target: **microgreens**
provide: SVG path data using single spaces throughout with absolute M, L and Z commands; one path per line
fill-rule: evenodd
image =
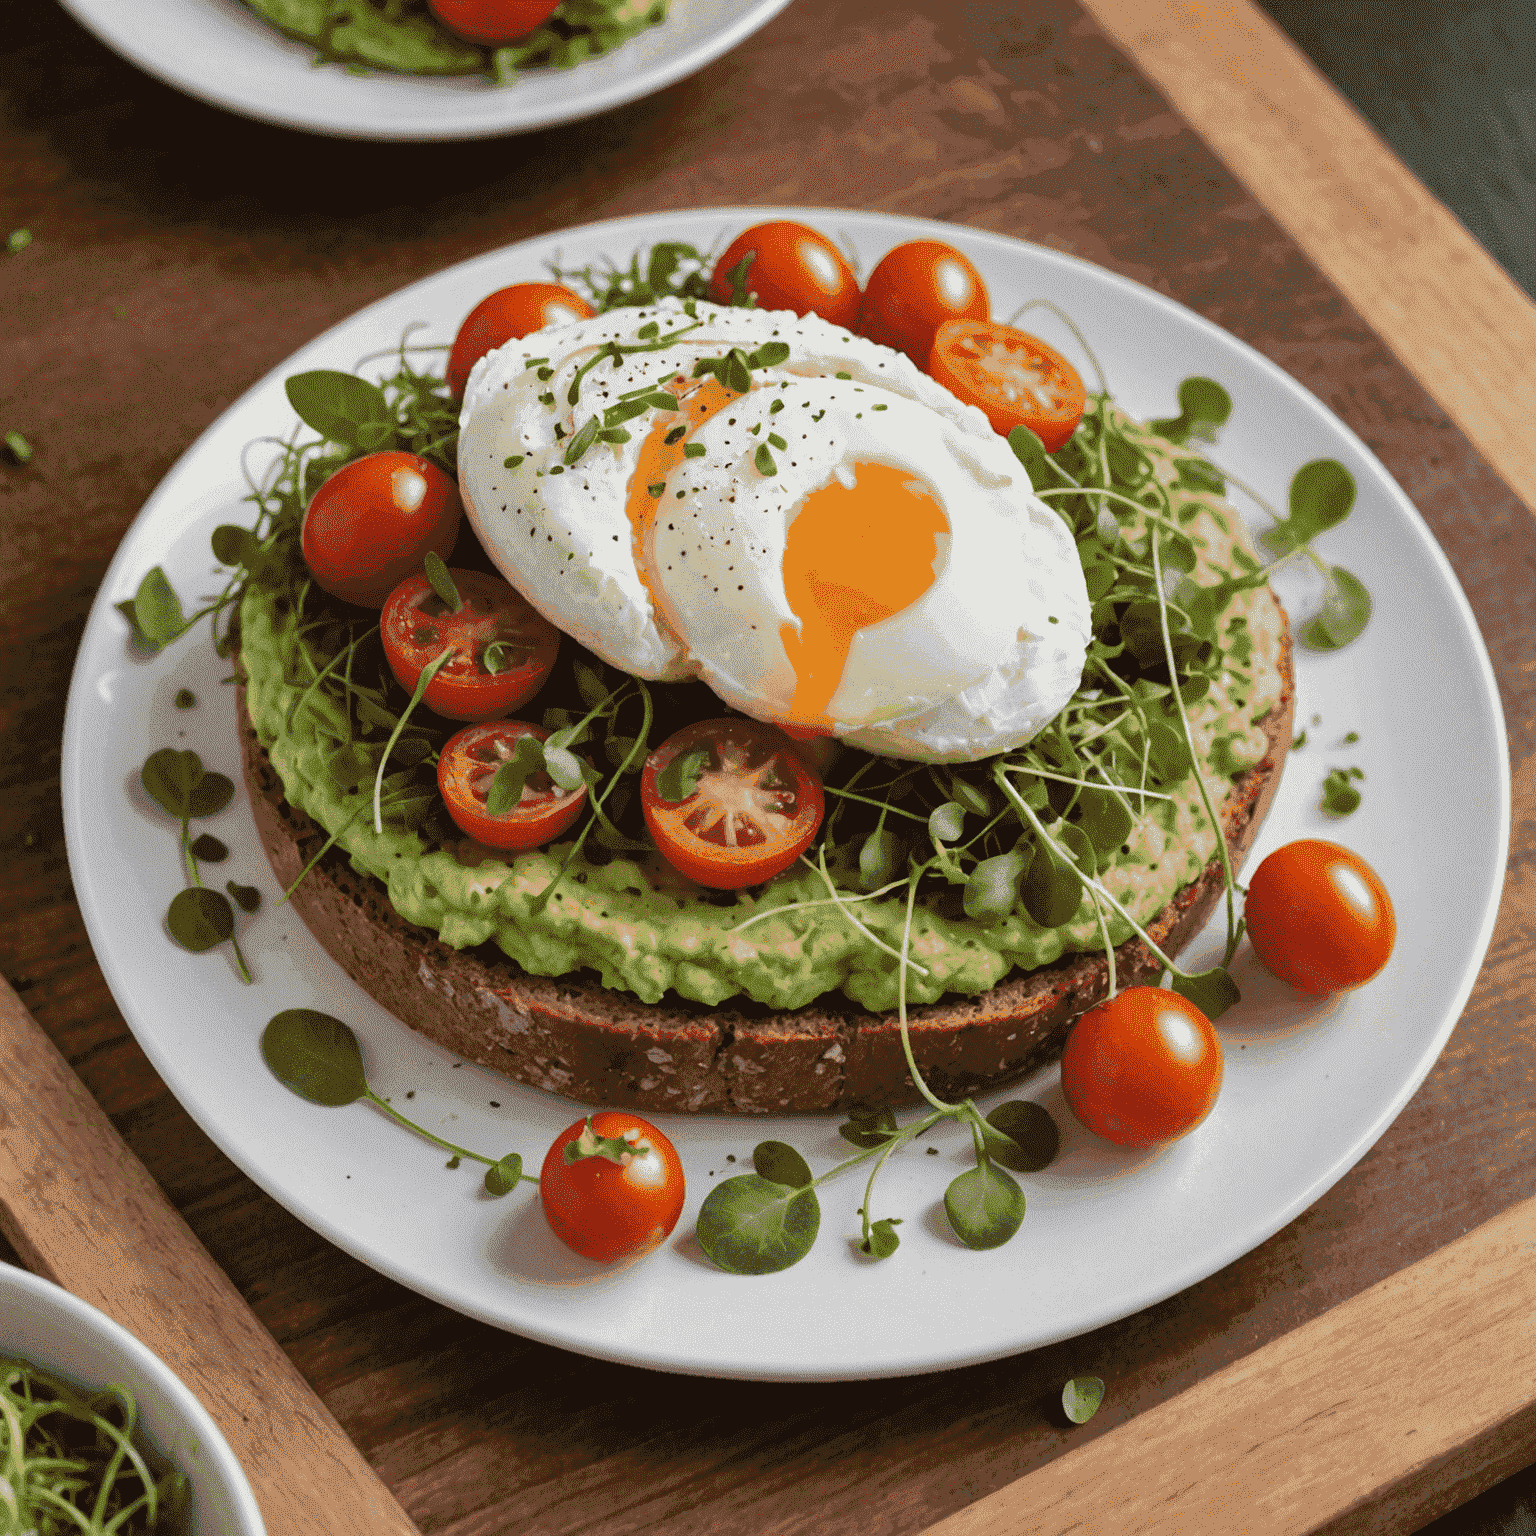
M 141 769 L 141 783 L 150 796 L 180 823 L 180 841 L 188 884 L 172 900 L 166 916 L 167 929 L 176 943 L 195 953 L 203 953 L 227 941 L 231 946 L 241 980 L 250 984 L 252 978 L 236 937 L 234 912 L 226 896 L 202 885 L 198 861 L 219 862 L 228 856 L 228 848 L 210 833 L 191 838 L 189 821 L 213 816 L 230 804 L 235 786 L 227 776 L 206 770 L 196 752 L 164 748 L 152 753 Z M 242 910 L 255 910 L 241 901 Z
M 27 438 L 20 431 L 10 430 L 4 434 L 4 443 L 13 461 L 19 465 L 27 465 L 33 457 L 33 449 Z
M 535 1177 L 522 1173 L 522 1157 L 514 1152 L 496 1160 L 446 1141 L 407 1118 L 368 1084 L 361 1049 L 355 1033 L 341 1020 L 313 1009 L 295 1008 L 276 1013 L 262 1033 L 261 1052 L 270 1071 L 290 1090 L 313 1103 L 327 1107 L 345 1107 L 363 1099 L 427 1141 L 453 1154 L 453 1167 L 464 1157 L 485 1166 L 484 1187 L 493 1197 L 507 1194 L 520 1182 L 538 1183 Z

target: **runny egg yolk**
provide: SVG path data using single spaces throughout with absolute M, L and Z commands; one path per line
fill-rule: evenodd
M 643 553 L 646 535 L 658 509 L 660 493 L 669 475 L 686 458 L 686 447 L 694 432 L 708 419 L 740 396 L 714 377 L 691 381 L 679 375 L 660 387 L 679 398 L 677 415 L 665 415 L 644 439 L 628 489 L 626 515 L 632 529 L 637 572 L 656 606 L 656 597 Z
M 802 624 L 781 626 L 781 639 L 797 678 L 788 716 L 793 725 L 830 730 L 832 723 L 827 711 L 839 684 L 855 633 L 902 611 L 934 585 L 938 535 L 950 531 L 945 514 L 928 487 L 910 471 L 875 462 L 856 463 L 852 488 L 835 481 L 805 497 L 788 530 L 782 568 L 787 601 Z
M 950 532 L 946 515 L 926 484 L 909 471 L 873 461 L 855 464 L 853 487 L 835 481 L 805 497 L 788 529 L 782 568 L 786 599 L 801 625 L 783 624 L 780 637 L 797 679 L 785 723 L 817 733 L 830 732 L 834 723 L 827 711 L 840 682 L 856 632 L 902 611 L 925 593 L 936 580 L 937 535 Z M 666 417 L 646 436 L 629 486 L 626 513 L 633 532 L 639 576 L 651 588 L 646 562 L 640 557 L 666 479 L 686 457 L 686 446 L 699 426 L 740 396 L 716 378 L 693 380 L 678 376 L 662 386 L 680 400 L 677 415 Z

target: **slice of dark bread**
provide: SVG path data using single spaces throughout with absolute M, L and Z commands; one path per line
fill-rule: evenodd
M 588 1104 L 655 1111 L 779 1113 L 905 1103 L 918 1097 L 905 1065 L 897 1019 L 829 998 L 790 1013 L 734 1003 L 714 1008 L 671 998 L 655 1006 L 603 987 L 587 972 L 552 979 L 526 974 L 491 945 L 460 952 L 396 914 L 381 883 L 352 869 L 347 854 L 333 846 L 297 887 L 291 903 L 329 954 L 386 1010 L 456 1055 L 518 1081 Z M 1024 1076 L 1060 1055 L 1072 1019 L 1105 996 L 1108 968 L 1103 954 L 1079 954 L 1007 979 L 981 996 L 954 998 L 908 1009 L 909 1032 L 918 1067 L 934 1091 L 948 1099 L 963 1096 Z M 243 688 L 239 698 L 245 778 L 261 838 L 280 885 L 291 885 L 326 839 L 320 827 L 292 806 L 246 714 Z M 1281 699 L 1261 723 L 1269 745 L 1261 762 L 1233 781 L 1218 809 L 1234 868 L 1241 864 L 1275 795 L 1292 736 L 1294 681 L 1289 632 L 1283 641 Z M 1225 890 L 1220 858 L 1213 857 L 1198 880 L 1180 890 L 1146 927 L 1155 942 L 1172 955 L 1201 928 Z M 1116 948 L 1117 982 L 1122 987 L 1156 980 L 1162 968 L 1141 940 L 1133 939 Z

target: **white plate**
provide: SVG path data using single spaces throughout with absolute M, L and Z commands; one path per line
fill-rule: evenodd
M 208 825 L 234 852 L 218 873 L 261 885 L 267 902 L 241 929 L 258 984 L 242 987 L 226 951 L 195 957 L 174 947 L 159 922 L 181 879 L 174 827 L 137 785 L 143 759 L 165 744 L 195 748 L 209 766 L 241 778 L 228 670 L 200 634 L 147 661 L 130 654 L 114 603 L 131 595 L 148 567 L 162 563 L 185 598 L 214 589 L 207 538 L 214 524 L 243 517 L 240 451 L 252 439 L 293 425 L 281 381 L 300 369 L 349 366 L 423 319 L 445 341 L 484 292 L 534 276 L 557 244 L 567 264 L 628 255 L 663 237 L 710 246 L 774 211 L 727 209 L 638 217 L 575 229 L 464 263 L 379 302 L 321 336 L 248 392 L 181 458 L 130 529 L 102 585 L 82 642 L 68 703 L 62 784 L 72 876 L 96 952 L 126 1019 L 173 1092 L 215 1142 L 265 1190 L 342 1248 L 424 1294 L 491 1324 L 593 1355 L 670 1370 L 765 1379 L 856 1379 L 932 1370 L 995 1358 L 1077 1334 L 1171 1296 L 1253 1248 L 1316 1200 L 1375 1143 L 1418 1086 L 1450 1035 L 1489 941 L 1503 874 L 1509 812 L 1507 749 L 1495 683 L 1475 622 L 1450 568 L 1419 515 L 1369 450 L 1313 397 L 1263 357 L 1172 301 L 1087 263 L 991 234 L 878 215 L 800 209 L 798 216 L 853 245 L 866 270 L 891 245 L 920 235 L 952 241 L 982 269 L 996 315 L 1046 295 L 1078 319 L 1103 359 L 1119 401 L 1141 416 L 1173 413 L 1178 380 L 1199 373 L 1224 382 L 1236 404 L 1217 457 L 1277 502 L 1301 463 L 1326 454 L 1344 461 L 1360 486 L 1355 512 L 1321 546 L 1370 585 L 1377 611 L 1363 638 L 1335 655 L 1298 651 L 1299 717 L 1310 743 L 1294 754 L 1253 858 L 1296 836 L 1325 836 L 1354 846 L 1378 869 L 1397 902 L 1400 935 L 1388 969 L 1365 989 L 1318 1006 L 1267 978 L 1245 947 L 1236 964 L 1245 1000 L 1221 1022 L 1228 1071 L 1220 1102 L 1200 1131 L 1156 1155 L 1126 1155 L 1076 1128 L 1051 1070 L 1026 1085 L 1063 1127 L 1063 1152 L 1049 1171 L 1024 1178 L 1030 1208 L 1020 1235 L 999 1250 L 971 1253 L 949 1236 L 940 1203 L 945 1184 L 968 1163 L 969 1139 L 954 1128 L 932 1138 L 941 1155 L 903 1154 L 882 1175 L 876 1213 L 904 1216 L 899 1254 L 880 1264 L 856 1255 L 863 1174 L 823 1187 L 821 1239 L 802 1264 L 769 1278 L 734 1278 L 710 1267 L 689 1236 L 694 1213 L 712 1181 L 744 1168 L 759 1138 L 788 1139 L 821 1171 L 847 1152 L 832 1116 L 767 1119 L 656 1117 L 685 1159 L 690 1200 L 674 1240 L 639 1266 L 610 1275 L 564 1252 L 548 1232 L 532 1188 L 492 1201 L 471 1166 L 445 1172 L 443 1155 L 363 1105 L 328 1111 L 296 1098 L 268 1075 L 257 1050 L 261 1028 L 279 1009 L 310 1005 L 343 1017 L 361 1036 L 372 1083 L 447 1138 L 493 1156 L 517 1150 L 532 1167 L 575 1112 L 570 1104 L 454 1062 L 371 1003 L 281 906 L 243 799 Z M 1345 822 L 1329 822 L 1317 807 L 1327 767 L 1363 767 L 1363 806 Z M 1038 314 L 1031 323 L 1068 351 L 1071 337 Z M 172 708 L 181 687 L 198 695 L 196 710 Z
M 745 40 L 787 5 L 790 0 L 674 0 L 668 18 L 609 53 L 570 69 L 530 69 L 509 86 L 497 86 L 477 77 L 427 77 L 389 73 L 355 74 L 336 64 L 314 66 L 314 50 L 282 34 L 236 0 L 60 0 L 76 19 L 109 48 L 157 79 L 200 100 L 256 120 L 341 138 L 392 141 L 468 140 L 519 133 L 583 119 L 652 93 L 698 71 Z

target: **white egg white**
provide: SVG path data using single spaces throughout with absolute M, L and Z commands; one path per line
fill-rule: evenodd
M 809 316 L 697 305 L 693 315 L 666 301 L 532 334 L 483 358 L 471 374 L 461 419 L 460 474 L 466 508 L 484 547 L 511 583 L 557 626 L 617 668 L 651 680 L 702 678 L 731 706 L 763 720 L 788 719 L 797 676 L 780 634 L 801 625 L 785 591 L 784 556 L 788 532 L 807 497 L 837 482 L 852 488 L 862 464 L 886 465 L 911 476 L 942 510 L 948 531 L 936 537 L 932 585 L 909 605 L 856 633 L 827 713 L 839 738 L 874 752 L 926 761 L 970 761 L 1021 745 L 1045 726 L 1077 689 L 1090 632 L 1088 599 L 1073 539 L 1062 520 L 1034 496 L 1023 468 L 980 411 L 959 401 L 901 355 Z M 596 441 L 568 465 L 573 438 L 628 394 L 693 372 L 697 361 L 769 342 L 789 347 L 782 364 L 751 370 L 752 389 L 697 426 L 689 440 L 705 450 L 676 464 L 667 475 L 645 536 L 637 539 L 627 512 L 645 438 L 658 423 L 684 420 L 653 409 L 623 424 L 629 441 Z M 662 345 L 614 359 L 601 349 L 652 340 Z M 785 446 L 770 449 L 771 473 L 758 458 L 772 434 Z

